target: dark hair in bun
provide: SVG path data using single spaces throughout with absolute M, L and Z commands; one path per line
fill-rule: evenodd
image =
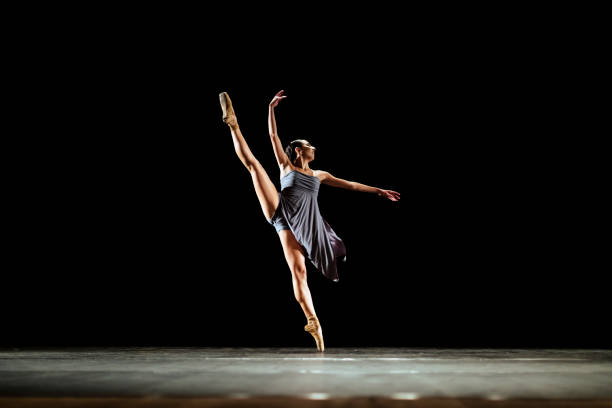
M 292 165 L 297 158 L 297 156 L 295 151 L 295 147 L 303 147 L 304 144 L 302 140 L 294 140 L 285 148 L 285 152 L 286 154 L 289 158 Z

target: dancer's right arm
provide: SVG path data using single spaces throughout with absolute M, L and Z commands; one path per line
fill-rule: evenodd
M 274 109 L 277 106 L 281 99 L 286 98 L 286 96 L 282 96 L 283 91 L 282 90 L 276 94 L 273 99 L 270 103 L 269 108 L 268 122 L 269 132 L 274 151 L 278 164 L 281 169 L 289 164 L 289 159 L 285 153 L 277 133 Z

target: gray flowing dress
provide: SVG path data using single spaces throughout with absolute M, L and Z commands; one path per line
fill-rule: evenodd
M 339 281 L 337 270 L 337 258 L 346 263 L 346 250 L 343 242 L 323 218 L 320 213 L 317 198 L 320 185 L 320 181 L 318 177 L 305 174 L 296 170 L 292 170 L 281 179 L 281 192 L 279 192 L 279 204 L 273 216 L 268 222 L 274 226 L 276 230 L 290 229 L 301 246 L 305 254 L 315 267 L 326 277 L 335 282 Z

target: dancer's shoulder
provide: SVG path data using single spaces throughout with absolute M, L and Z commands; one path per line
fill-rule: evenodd
M 282 178 L 286 176 L 289 173 L 294 170 L 294 167 L 290 164 L 288 164 L 284 166 L 280 166 L 280 178 Z
M 325 180 L 330 174 L 327 172 L 323 170 L 313 170 L 313 172 L 314 176 L 318 177 L 320 180 L 321 181 Z

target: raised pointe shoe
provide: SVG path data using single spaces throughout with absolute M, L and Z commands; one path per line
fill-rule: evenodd
M 304 328 L 304 330 L 310 333 L 315 339 L 318 351 L 324 351 L 324 344 L 321 327 L 317 317 L 316 316 L 312 316 L 308 318 L 308 324 Z
M 227 92 L 223 92 L 219 94 L 220 102 L 223 113 L 223 121 L 231 127 L 237 126 L 237 121 L 235 113 L 232 105 L 231 100 Z

